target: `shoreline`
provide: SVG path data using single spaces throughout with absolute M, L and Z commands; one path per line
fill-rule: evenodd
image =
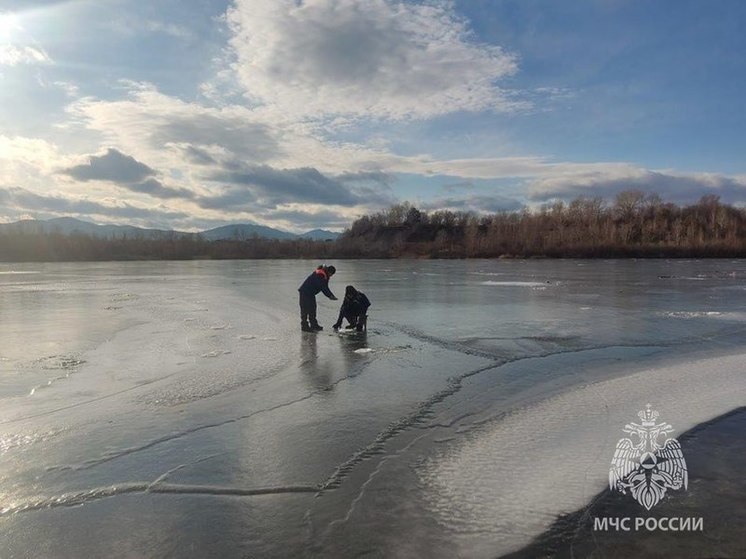
M 571 513 L 559 516 L 549 529 L 520 550 L 499 557 L 503 559 L 525 559 L 539 557 L 680 557 L 746 557 L 746 536 L 742 531 L 746 516 L 742 504 L 746 499 L 746 478 L 739 474 L 746 459 L 746 440 L 743 436 L 746 425 L 746 405 L 695 426 L 679 437 L 689 470 L 689 486 L 687 490 L 669 493 L 659 504 L 648 512 L 630 497 L 606 489 L 594 496 L 586 506 Z M 702 518 L 704 529 L 699 531 L 593 531 L 594 517 L 622 518 L 626 517 L 683 518 Z
M 112 258 L 48 259 L 0 260 L 0 265 L 25 264 L 97 263 L 136 262 L 249 261 L 283 260 L 282 261 L 325 260 L 349 261 L 360 260 L 389 261 L 481 261 L 507 260 L 524 261 L 558 261 L 569 260 L 592 261 L 605 261 L 616 260 L 620 261 L 639 260 L 657 261 L 662 260 L 746 260 L 746 254 L 636 254 L 618 255 L 521 255 L 503 254 L 492 256 L 465 256 L 459 255 L 449 256 L 415 255 L 417 254 L 395 256 L 347 255 L 342 256 L 331 254 L 309 255 L 284 255 L 250 256 L 245 257 L 198 255 L 175 258 L 162 258 L 134 257 Z

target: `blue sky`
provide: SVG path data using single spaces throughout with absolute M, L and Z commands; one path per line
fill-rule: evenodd
M 235 222 L 253 222 L 296 231 L 319 227 L 342 229 L 358 216 L 406 199 L 428 209 L 447 208 L 480 212 L 507 210 L 581 196 L 612 197 L 622 189 L 635 188 L 684 204 L 710 193 L 738 206 L 746 203 L 746 113 L 742 99 L 746 86 L 746 3 L 736 0 L 686 1 L 586 0 L 582 1 L 494 0 L 399 2 L 384 0 L 161 0 L 151 3 L 122 0 L 0 0 L 0 221 L 70 215 L 94 221 L 195 230 Z

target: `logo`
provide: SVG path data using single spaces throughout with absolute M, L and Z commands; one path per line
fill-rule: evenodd
M 637 414 L 642 424 L 628 423 L 622 430 L 632 438 L 623 438 L 618 441 L 609 472 L 609 486 L 611 490 L 617 490 L 624 494 L 628 492 L 644 507 L 649 510 L 661 500 L 669 489 L 676 490 L 687 487 L 688 481 L 687 466 L 678 440 L 668 436 L 674 428 L 666 422 L 657 423 L 658 411 L 652 411 L 649 403 L 645 409 Z

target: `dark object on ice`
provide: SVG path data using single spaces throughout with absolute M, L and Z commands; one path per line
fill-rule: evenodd
M 341 327 L 343 319 L 347 319 L 348 323 L 350 323 L 345 327 L 349 329 L 355 328 L 359 331 L 367 330 L 367 309 L 372 305 L 365 294 L 355 289 L 352 285 L 347 285 L 345 295 L 339 314 L 337 321 L 333 326 L 335 330 Z
M 299 300 L 301 320 L 301 331 L 317 331 L 322 329 L 319 324 L 316 317 L 317 311 L 316 296 L 320 291 L 331 300 L 337 300 L 337 298 L 330 290 L 328 286 L 329 280 L 336 272 L 335 266 L 325 266 L 321 265 L 309 275 L 299 288 Z

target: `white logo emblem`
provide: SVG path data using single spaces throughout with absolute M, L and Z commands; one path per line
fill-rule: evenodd
M 656 423 L 659 413 L 652 410 L 649 403 L 645 410 L 638 413 L 642 425 L 632 423 L 625 425 L 623 431 L 639 440 L 635 443 L 629 438 L 623 438 L 618 441 L 609 472 L 609 485 L 611 490 L 615 489 L 626 495 L 628 489 L 633 497 L 644 507 L 649 510 L 661 500 L 668 489 L 687 489 L 688 479 L 687 468 L 680 444 L 677 439 L 667 436 L 673 431 L 673 427 L 665 422 Z

